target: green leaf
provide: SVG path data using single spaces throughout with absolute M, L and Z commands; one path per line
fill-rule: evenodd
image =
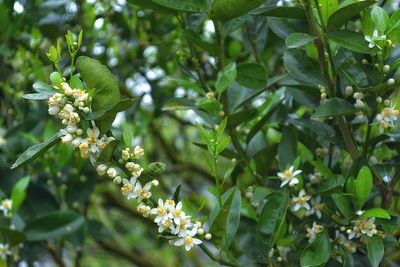
M 322 19 L 326 25 L 327 21 L 328 23 L 328 19 L 330 16 L 332 14 L 338 9 L 339 5 L 338 0 L 322 0 L 318 1 L 319 5 L 320 5 L 319 7 L 322 15 Z
M 236 64 L 233 62 L 224 67 L 218 74 L 216 84 L 215 82 L 216 92 L 221 93 L 227 89 L 232 83 L 236 78 L 237 76 Z
M 368 46 L 368 42 L 366 42 L 363 35 L 359 33 L 351 31 L 347 31 L 343 30 L 341 31 L 329 32 L 327 35 L 330 39 L 339 45 L 351 51 L 359 53 L 369 54 L 371 51 Z
M 303 33 L 291 33 L 286 39 L 286 44 L 288 48 L 295 48 L 303 46 L 308 43 L 312 41 L 317 38 L 315 36 L 311 36 L 307 34 Z
M 326 231 L 318 234 L 315 238 L 302 252 L 300 258 L 300 263 L 302 267 L 320 266 L 326 263 L 329 259 L 330 254 L 331 250 L 331 244 L 329 238 L 329 236 Z
M 389 24 L 389 16 L 386 11 L 382 8 L 378 6 L 376 6 L 372 9 L 371 14 L 372 21 L 374 22 L 376 28 L 381 34 L 385 33 L 386 30 Z
M 368 218 L 373 217 L 386 219 L 390 219 L 391 217 L 389 212 L 384 209 L 380 208 L 372 208 L 367 210 L 359 217 Z
M 125 98 L 127 99 L 122 99 L 120 100 L 111 107 L 103 109 L 100 109 L 87 114 L 86 119 L 89 120 L 100 120 L 110 116 L 114 116 L 119 112 L 124 111 L 130 108 L 135 100 L 131 99 Z
M 265 68 L 261 65 L 257 63 L 253 62 L 246 62 L 248 63 L 244 63 L 238 64 L 237 69 L 237 76 L 236 81 L 243 86 L 249 88 L 254 89 L 258 89 L 263 88 L 266 86 L 267 82 L 267 72 Z
M 181 194 L 182 185 L 179 184 L 176 188 L 173 195 L 173 200 L 176 202 L 174 203 L 178 203 L 180 200 L 180 192 Z
M 356 182 L 356 191 L 358 204 L 359 210 L 363 207 L 365 203 L 368 199 L 371 193 L 373 185 L 373 181 L 372 174 L 370 170 L 367 166 L 363 166 L 360 170 L 357 177 Z
M 339 193 L 335 193 L 331 195 L 331 196 L 336 206 L 346 219 L 349 220 L 353 217 L 353 214 L 351 206 L 351 199 L 347 196 Z
M 267 176 L 275 159 L 277 152 L 278 148 L 278 144 L 273 144 L 275 145 L 268 146 L 265 148 L 257 152 L 253 155 L 253 159 L 256 165 L 256 169 L 259 174 Z
M 27 176 L 18 181 L 13 187 L 11 196 L 12 204 L 12 211 L 13 213 L 16 212 L 23 202 L 26 196 L 26 190 L 28 186 L 30 179 L 30 178 L 31 177 Z
M 368 237 L 367 247 L 368 253 L 368 258 L 372 266 L 373 267 L 378 267 L 380 263 L 382 260 L 384 253 L 384 246 L 383 242 L 381 238 L 377 236 L 371 236 L 373 237 Z
M 219 245 L 223 242 L 226 237 L 226 228 L 229 214 L 231 210 L 234 196 L 237 189 L 234 187 L 232 187 L 222 195 L 222 203 L 223 207 L 222 208 L 217 205 L 215 207 L 211 212 L 209 218 L 210 226 L 210 230 L 217 245 Z M 240 191 L 239 194 L 240 196 Z
M 342 185 L 346 182 L 346 180 L 343 176 L 339 175 L 334 175 L 329 177 L 321 183 L 321 185 L 318 190 L 318 193 L 321 193 L 329 191 Z
M 124 126 L 123 135 L 123 139 L 125 146 L 130 148 L 132 144 L 132 141 L 134 137 L 134 127 L 132 125 L 128 124 Z
M 162 108 L 163 111 L 176 110 L 182 110 L 197 109 L 193 101 L 186 98 L 171 98 L 165 102 Z
M 321 118 L 335 116 L 346 115 L 353 114 L 357 112 L 357 109 L 351 104 L 345 100 L 344 100 L 340 98 L 332 97 L 334 98 L 330 98 L 325 101 L 318 107 L 313 116 L 315 118 Z
M 200 39 L 198 34 L 191 30 L 184 30 L 183 32 L 183 36 L 187 39 L 189 43 L 193 44 L 199 48 L 204 51 L 207 51 L 212 56 L 218 56 L 222 53 L 221 52 L 220 48 L 216 45 L 212 43 L 207 42 Z
M 280 142 L 278 146 L 278 156 L 280 169 L 284 170 L 285 169 L 290 166 L 292 166 L 297 155 L 297 143 L 298 139 L 297 134 L 294 128 L 290 127 L 285 127 L 282 133 L 282 136 Z
M 45 95 L 51 96 L 58 92 L 55 88 L 45 83 L 41 82 L 35 82 L 32 87 L 37 93 Z
M 117 80 L 107 67 L 103 65 L 97 60 L 84 56 L 79 56 L 76 62 L 76 66 L 82 78 L 90 89 L 95 88 L 96 90 L 93 96 L 92 105 L 92 110 L 95 111 L 108 108 L 114 106 L 120 99 L 120 93 L 118 84 Z
M 250 13 L 253 15 L 259 15 L 271 17 L 291 18 L 294 19 L 307 19 L 306 14 L 304 9 L 299 7 L 279 6 L 268 6 L 266 7 L 261 7 Z
M 321 76 L 321 71 L 318 63 L 314 60 L 307 56 L 307 52 L 302 49 L 299 48 L 295 49 L 290 49 L 286 51 L 283 58 L 285 67 L 291 76 L 305 85 L 310 85 L 315 87 L 321 84 L 323 84 Z
M 202 12 L 206 10 L 206 5 L 204 0 L 152 0 L 153 2 L 162 6 L 164 6 L 174 10 L 186 12 Z
M 368 0 L 366 1 L 356 2 L 340 8 L 337 10 L 329 17 L 327 25 L 327 30 L 330 31 L 334 31 L 339 29 L 349 20 L 360 13 L 363 10 L 376 3 L 377 2 L 373 1 Z
M 54 135 L 54 136 L 42 143 L 34 145 L 29 148 L 19 156 L 12 166 L 11 169 L 13 169 L 24 165 L 32 161 L 49 149 L 56 144 L 61 140 L 62 133 L 58 131 L 58 133 Z
M 333 176 L 331 169 L 322 162 L 317 160 L 314 160 L 310 162 L 322 175 L 324 177 L 328 177 Z
M 276 237 L 278 234 L 282 224 L 284 223 L 288 205 L 289 201 L 289 193 L 284 190 L 275 193 L 271 195 L 268 199 L 261 212 L 257 226 L 257 233 L 256 240 L 253 241 L 257 249 L 261 249 L 265 252 L 270 251 L 276 241 Z
M 227 249 L 228 248 L 234 239 L 237 231 L 239 227 L 240 219 L 241 201 L 241 197 L 240 190 L 236 188 L 235 189 L 232 198 L 231 207 L 230 207 L 227 219 L 226 225 L 226 229 L 224 239 L 224 245 Z
M 0 227 L 0 232 L 3 237 L 6 238 L 7 242 L 10 246 L 14 246 L 19 244 L 25 241 L 26 239 L 26 235 L 22 232 L 14 230 L 1 226 Z
M 82 226 L 84 222 L 84 218 L 80 215 L 72 211 L 57 211 L 52 213 L 45 215 L 35 219 L 26 226 L 25 231 L 28 241 L 36 241 L 53 239 L 70 234 L 77 230 Z
M 175 14 L 177 14 L 177 12 L 175 9 L 169 8 L 167 7 L 154 2 L 153 0 L 128 0 L 129 3 L 135 5 L 137 5 L 144 8 L 156 10 L 156 11 L 167 12 Z
M 62 81 L 63 83 L 63 79 L 60 74 L 61 73 L 56 72 L 52 72 L 50 75 L 50 80 L 53 84 L 57 86 L 61 86 Z M 40 84 L 42 82 L 36 82 Z M 34 86 L 35 88 L 35 84 L 36 84 L 35 82 Z
M 47 100 L 50 96 L 51 98 L 51 95 L 38 93 L 33 93 L 35 94 L 26 94 L 22 97 L 25 99 L 30 100 Z
M 213 17 L 220 20 L 225 21 L 243 15 L 252 10 L 258 7 L 262 3 L 258 0 L 214 0 L 212 3 L 211 12 Z

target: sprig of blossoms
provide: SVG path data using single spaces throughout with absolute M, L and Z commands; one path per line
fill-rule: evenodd
M 48 98 L 48 113 L 60 119 L 65 128 L 60 130 L 62 134 L 61 141 L 66 144 L 71 143 L 74 148 L 79 148 L 80 152 L 82 158 L 88 158 L 91 153 L 96 155 L 111 141 L 115 138 L 104 135 L 100 138 L 100 131 L 92 121 L 92 128 L 87 128 L 85 136 L 81 122 L 82 113 L 86 114 L 91 111 L 89 95 L 85 90 L 76 88 L 72 89 L 68 83 L 62 82 L 59 87 L 55 87 L 60 91 Z
M 7 217 L 9 217 L 11 215 L 12 205 L 12 200 L 8 199 L 4 199 L 1 203 L 0 207 L 0 211 L 2 211 L 4 216 Z
M 375 217 L 370 217 L 372 218 L 361 218 L 354 221 L 353 222 L 354 226 L 350 229 L 349 228 L 346 232 L 348 235 L 348 239 L 350 240 L 354 238 L 358 238 L 362 236 L 363 235 L 368 235 L 366 236 L 371 237 L 374 235 L 378 233 L 376 226 L 374 223 L 375 221 Z
M 397 121 L 399 114 L 400 116 L 399 110 L 397 110 L 393 104 L 388 107 L 386 107 L 380 112 L 382 113 L 377 114 L 376 119 L 382 128 L 385 129 L 394 127 L 394 123 Z

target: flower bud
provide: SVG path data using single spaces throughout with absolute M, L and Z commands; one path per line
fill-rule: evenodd
M 67 144 L 71 142 L 72 142 L 73 138 L 71 134 L 68 134 L 66 135 L 62 137 L 61 136 L 62 143 Z
M 198 236 L 199 235 L 203 235 L 204 233 L 204 229 L 203 228 L 199 228 L 197 231 Z
M 395 84 L 395 80 L 392 78 L 391 78 L 387 80 L 387 84 L 390 85 L 391 85 Z
M 355 92 L 357 93 L 354 93 L 353 97 L 356 99 L 363 99 L 364 98 L 364 94 L 360 92 Z
M 368 64 L 368 60 L 366 59 L 362 59 L 362 64 Z
M 113 183 L 117 185 L 119 185 L 121 183 L 122 179 L 120 176 L 116 176 L 113 180 Z
M 210 240 L 212 237 L 213 236 L 209 233 L 208 232 L 205 236 L 206 241 L 207 240 Z
M 390 106 L 390 101 L 391 100 L 387 99 L 385 100 L 384 101 L 384 105 L 386 106 Z
M 376 99 L 377 104 L 378 103 L 382 103 L 382 98 L 378 96 Z
M 210 92 L 207 92 L 206 97 L 209 99 L 213 99 L 214 98 L 214 94 L 211 90 Z
M 390 66 L 388 65 L 384 65 L 383 67 L 383 71 L 384 73 L 388 73 L 390 70 Z
M 251 198 L 253 197 L 253 193 L 251 192 L 246 192 L 245 195 L 245 197 L 250 199 Z
M 107 168 L 106 164 L 99 164 L 96 168 L 97 171 L 100 176 L 104 175 L 106 173 L 107 169 Z
M 137 145 L 134 149 L 134 153 L 135 157 L 139 158 L 140 157 L 144 155 L 144 149 L 142 147 L 138 146 Z
M 345 92 L 348 97 L 349 96 L 353 93 L 353 87 L 349 85 L 347 87 L 346 85 Z
M 112 167 L 107 170 L 107 174 L 110 178 L 114 178 L 117 174 L 117 170 L 114 168 Z
M 153 186 L 158 186 L 159 185 L 159 181 L 157 180 L 152 180 L 151 183 Z

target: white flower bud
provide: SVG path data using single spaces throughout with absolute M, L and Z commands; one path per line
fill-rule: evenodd
M 112 167 L 107 170 L 107 174 L 110 178 L 114 178 L 117 174 L 117 170 L 114 168 Z
M 357 93 L 354 93 L 353 97 L 356 99 L 363 99 L 364 98 L 364 94 L 360 92 L 355 92 Z
M 113 180 L 113 183 L 118 185 L 122 182 L 122 178 L 120 176 L 116 176 Z
M 326 93 L 322 93 L 321 96 L 321 100 L 325 100 L 327 96 L 327 94 Z
M 390 100 L 389 99 L 385 99 L 387 100 L 383 100 L 385 101 L 383 102 L 385 106 L 390 106 Z
M 347 234 L 351 234 L 352 230 L 351 232 L 351 229 L 347 229 L 346 232 Z
M 61 86 L 64 91 L 65 95 L 70 96 L 73 94 L 73 91 L 67 83 L 63 82 L 62 84 L 61 82 Z
M 70 133 L 75 133 L 77 130 L 77 126 L 75 124 L 71 124 L 66 127 L 66 131 Z
M 195 223 L 198 228 L 200 228 L 202 225 L 200 221 L 196 221 Z
M 62 137 L 61 136 L 62 143 L 67 144 L 71 142 L 72 142 L 73 138 L 71 134 L 68 134 L 66 135 Z
M 362 64 L 368 64 L 368 60 L 366 59 L 362 59 Z
M 253 193 L 248 191 L 248 192 L 245 193 L 245 197 L 250 199 L 251 198 L 253 197 Z
M 347 87 L 346 85 L 345 92 L 348 97 L 349 96 L 353 93 L 353 87 L 349 85 Z
M 133 171 L 135 169 L 135 165 L 137 165 L 133 162 L 127 162 L 125 165 L 125 166 L 129 171 Z
M 392 78 L 391 78 L 387 80 L 387 84 L 390 85 L 391 85 L 395 84 L 395 80 Z
M 378 103 L 382 103 L 382 99 L 379 95 L 377 98 L 376 96 L 376 102 Z
M 136 146 L 134 149 L 134 153 L 135 157 L 139 158 L 140 157 L 144 154 L 144 149 L 139 146 Z
M 76 132 L 77 135 L 82 135 L 83 134 L 83 130 L 81 129 L 77 129 Z
M 83 107 L 82 109 L 85 114 L 86 112 L 86 114 L 90 112 L 90 111 L 89 107 Z
M 104 175 L 106 173 L 107 169 L 107 165 L 105 164 L 99 164 L 96 168 L 97 171 L 100 176 Z
M 151 183 L 153 186 L 158 186 L 159 185 L 159 181 L 157 180 L 152 180 Z
M 383 67 L 383 71 L 384 73 L 388 73 L 390 70 L 390 66 L 388 65 L 384 65 Z
M 341 226 L 340 229 L 340 231 L 344 232 L 346 230 L 345 226 Z
M 363 101 L 359 99 L 357 99 L 355 105 L 355 107 L 361 109 L 365 107 L 365 105 Z
M 202 228 L 198 228 L 197 233 L 199 235 L 203 235 L 204 233 L 204 229 Z
M 210 240 L 212 237 L 213 236 L 209 233 L 208 232 L 205 236 L 206 241 L 207 240 Z

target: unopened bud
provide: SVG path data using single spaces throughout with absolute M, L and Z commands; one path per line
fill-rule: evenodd
M 353 93 L 353 87 L 349 85 L 347 87 L 346 85 L 345 92 L 348 97 L 349 96 Z
M 207 240 L 210 240 L 212 237 L 213 236 L 209 233 L 208 232 L 205 236 L 206 241 Z
M 388 73 L 390 70 L 390 66 L 388 65 L 384 65 L 383 67 L 383 71 L 384 73 Z
M 396 81 L 392 78 L 391 78 L 387 80 L 387 84 L 389 85 L 393 85 L 395 82 Z

